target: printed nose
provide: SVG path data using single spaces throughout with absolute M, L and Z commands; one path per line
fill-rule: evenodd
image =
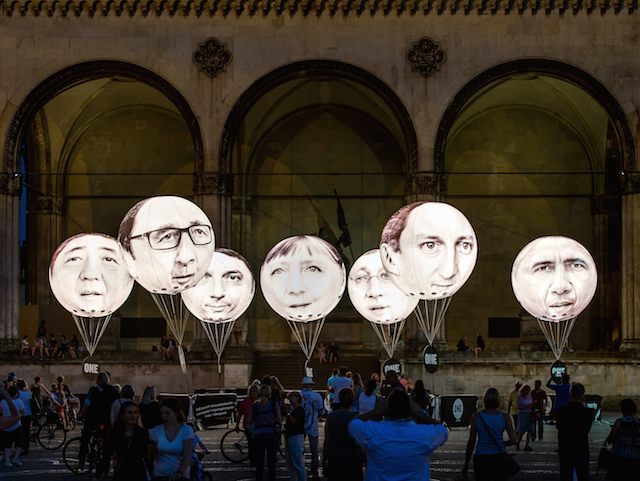
M 444 254 L 444 258 L 441 264 L 440 269 L 440 275 L 445 279 L 450 279 L 455 276 L 457 272 L 457 268 L 454 249 L 446 248 Z
M 303 276 L 301 272 L 295 269 L 292 270 L 289 280 L 288 292 L 291 294 L 302 294 L 305 290 L 304 281 Z
M 80 275 L 82 280 L 100 280 L 100 273 L 97 259 L 92 259 L 92 257 L 88 257 L 84 264 L 83 269 Z
M 210 293 L 210 298 L 217 300 L 221 299 L 225 296 L 224 291 L 221 280 L 215 279 L 214 278 L 212 289 Z
M 196 258 L 195 253 L 194 245 L 190 239 L 185 239 L 184 234 L 180 240 L 176 257 L 176 263 L 186 266 L 194 262 Z
M 367 290 L 366 294 L 368 298 L 372 298 L 374 299 L 378 298 L 382 296 L 382 291 L 380 288 L 380 283 L 377 277 L 371 277 L 367 285 Z
M 557 269 L 554 275 L 553 282 L 551 288 L 552 293 L 557 295 L 561 295 L 565 294 L 570 291 L 571 287 L 565 274 L 565 269 L 561 267 L 562 268 Z

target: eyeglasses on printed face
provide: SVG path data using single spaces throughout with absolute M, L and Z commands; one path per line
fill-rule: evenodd
M 139 235 L 130 237 L 132 239 L 146 237 L 151 248 L 155 250 L 168 250 L 176 248 L 180 243 L 183 233 L 187 232 L 191 240 L 196 245 L 205 245 L 212 242 L 212 236 L 211 227 L 206 225 L 194 225 L 187 228 L 165 228 L 152 231 Z

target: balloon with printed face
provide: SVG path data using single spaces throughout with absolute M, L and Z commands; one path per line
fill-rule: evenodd
M 203 322 L 220 323 L 235 321 L 244 313 L 249 306 L 253 298 L 255 290 L 255 284 L 248 262 L 238 253 L 229 249 L 219 248 L 215 251 L 208 269 L 202 279 L 192 288 L 181 291 L 182 299 L 191 313 Z
M 391 324 L 405 320 L 413 311 L 420 300 L 416 297 L 410 297 L 403 293 L 391 280 L 382 263 L 381 257 L 378 248 L 366 252 L 357 259 L 350 270 L 347 282 L 348 292 L 353 305 L 363 317 L 373 323 L 382 324 Z
M 122 256 L 120 247 L 114 238 L 105 234 L 95 233 L 82 233 L 71 237 L 60 244 L 54 252 L 49 267 L 49 281 L 54 296 L 66 310 L 80 317 L 106 317 L 122 306 L 130 294 L 133 287 L 133 280 L 129 274 Z
M 267 255 L 261 268 L 260 279 L 262 292 L 267 302 L 280 316 L 292 321 L 308 322 L 323 318 L 335 308 L 344 292 L 346 280 L 344 263 L 337 250 L 327 242 L 315 236 L 303 235 L 286 238 L 275 245 Z
M 579 315 L 588 305 L 594 296 L 597 285 L 597 272 L 594 260 L 586 248 L 573 239 L 559 236 L 549 236 L 535 239 L 524 247 L 517 256 L 512 267 L 511 279 L 514 294 L 523 308 L 538 319 L 554 322 L 569 320 Z
M 469 221 L 459 210 L 449 204 L 437 202 L 417 202 L 404 206 L 392 215 L 385 226 L 381 237 L 380 250 L 382 262 L 392 281 L 407 295 L 425 300 L 434 300 L 448 298 L 455 294 L 469 278 L 475 266 L 478 253 L 478 245 L 475 233 Z
M 203 211 L 193 202 L 178 196 L 158 196 L 142 200 L 129 210 L 120 224 L 118 240 L 122 247 L 123 256 L 132 277 L 148 291 L 155 294 L 174 294 L 195 286 L 202 278 L 210 264 L 215 248 L 215 238 L 211 222 Z

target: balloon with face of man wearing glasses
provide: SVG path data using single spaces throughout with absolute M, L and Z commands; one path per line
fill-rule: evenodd
M 155 294 L 174 294 L 195 286 L 204 275 L 211 261 L 215 248 L 214 233 L 211 222 L 203 211 L 194 203 L 184 198 L 176 196 L 157 196 L 140 201 L 129 210 L 122 221 L 119 230 L 118 240 L 122 247 L 123 256 L 131 276 L 148 291 Z

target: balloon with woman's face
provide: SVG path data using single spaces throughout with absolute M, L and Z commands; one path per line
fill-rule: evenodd
M 594 296 L 597 285 L 597 272 L 594 260 L 586 248 L 573 239 L 559 236 L 550 236 L 536 239 L 525 246 L 516 257 L 512 269 L 511 277 L 514 294 L 523 308 L 536 318 L 548 321 L 557 322 L 568 320 L 578 316 L 588 305 Z
M 118 240 L 122 247 L 123 255 L 130 273 L 146 290 L 158 294 L 175 294 L 187 288 L 194 287 L 204 274 L 210 264 L 215 247 L 214 233 L 211 222 L 203 211 L 189 200 L 175 196 L 159 196 L 143 200 L 130 209 L 121 223 L 119 230 Z
M 383 264 L 391 279 L 405 294 L 427 300 L 443 299 L 451 296 L 459 290 L 469 278 L 475 266 L 478 252 L 478 245 L 475 233 L 467 218 L 458 210 L 449 204 L 436 202 L 417 202 L 403 207 L 392 216 L 384 227 L 381 239 L 380 250 Z
M 255 288 L 253 276 L 246 260 L 238 253 L 229 249 L 220 248 L 215 251 L 210 264 L 204 276 L 195 287 L 182 291 L 181 296 L 189 311 L 202 321 L 206 322 L 219 323 L 234 321 L 242 315 L 249 306 L 254 296 Z
M 344 291 L 346 278 L 344 264 L 339 254 L 335 248 L 320 238 L 313 236 L 304 235 L 286 238 L 274 246 L 268 254 L 261 268 L 260 278 L 262 292 L 268 304 L 281 316 L 288 320 L 306 322 L 321 319 L 331 312 L 338 303 Z
M 410 297 L 403 293 L 391 280 L 382 263 L 378 248 L 366 252 L 355 261 L 349 273 L 347 284 L 351 302 L 361 315 L 371 322 L 379 324 L 392 324 L 406 319 L 416 307 L 419 301 L 418 297 Z
M 49 268 L 49 281 L 53 294 L 64 308 L 77 316 L 86 317 L 104 317 L 110 315 L 126 301 L 133 287 L 133 280 L 127 270 L 117 241 L 109 235 L 95 233 L 83 233 L 71 237 L 60 244 L 53 254 Z

